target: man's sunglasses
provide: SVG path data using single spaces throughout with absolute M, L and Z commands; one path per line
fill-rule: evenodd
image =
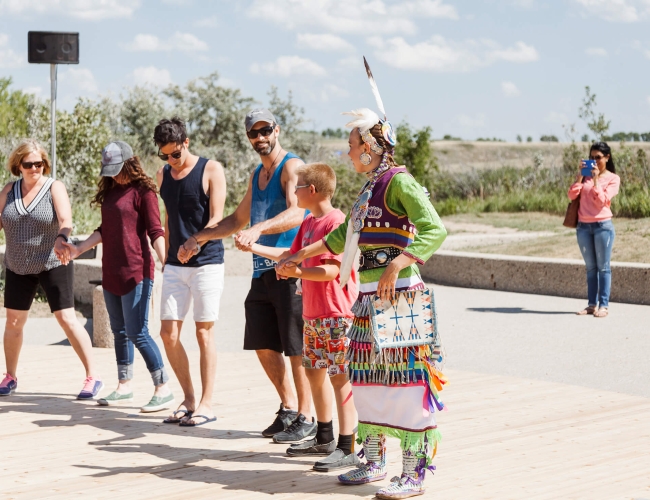
M 171 156 L 172 158 L 177 160 L 181 158 L 182 154 L 182 150 L 176 151 L 170 154 L 164 154 L 160 152 L 160 149 L 157 154 L 157 155 L 160 159 L 164 161 L 168 161 L 169 157 Z
M 273 131 L 275 127 L 275 125 L 270 125 L 272 126 L 267 126 L 260 129 L 254 129 L 247 132 L 247 135 L 249 139 L 253 139 L 257 138 L 260 134 L 264 137 L 268 137 Z
M 38 161 L 34 162 L 21 162 L 22 169 L 29 170 L 33 168 L 34 168 L 38 169 L 44 166 L 44 162 L 42 161 Z

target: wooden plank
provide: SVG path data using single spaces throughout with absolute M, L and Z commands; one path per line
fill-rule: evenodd
M 311 471 L 312 460 L 285 457 L 283 445 L 276 445 L 258 433 L 273 419 L 279 401 L 253 353 L 220 353 L 214 401 L 218 422 L 194 429 L 162 424 L 165 414 L 138 414 L 138 406 L 101 408 L 92 403 L 74 401 L 72 392 L 80 384 L 79 363 L 70 348 L 58 346 L 25 346 L 21 361 L 18 394 L 0 400 L 0 438 L 2 457 L 0 464 L 0 497 L 9 499 L 76 498 L 80 496 L 105 499 L 159 498 L 234 498 L 241 500 L 264 498 L 370 498 L 383 482 L 351 488 L 338 485 L 335 473 L 321 474 Z M 650 458 L 645 450 L 650 449 L 650 399 L 566 385 L 452 370 L 448 374 L 451 382 L 442 394 L 451 411 L 440 414 L 438 420 L 444 438 L 435 461 L 438 468 L 434 478 L 427 479 L 428 492 L 424 497 L 521 499 L 598 498 L 640 498 L 650 496 Z M 138 402 L 146 403 L 153 389 L 143 362 L 137 359 L 134 389 Z M 398 440 L 388 439 L 389 477 L 400 473 L 401 459 Z M 102 373 L 113 374 L 115 370 L 112 350 L 94 350 Z M 197 352 L 189 352 L 195 386 L 199 381 Z M 173 379 L 171 387 L 180 401 L 181 390 Z M 116 382 L 107 381 L 106 394 Z

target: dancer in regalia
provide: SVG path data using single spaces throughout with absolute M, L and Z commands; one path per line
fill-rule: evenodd
M 396 140 L 394 129 L 387 119 L 370 69 L 366 62 L 366 70 L 383 119 L 369 109 L 360 109 L 347 113 L 355 118 L 346 125 L 352 128 L 349 139 L 349 155 L 356 171 L 366 175 L 367 179 L 347 220 L 326 237 L 283 260 L 278 266 L 293 265 L 309 257 L 325 253 L 344 254 L 340 272 L 341 286 L 345 285 L 361 250 L 359 297 L 352 310 L 356 315 L 350 332 L 349 373 L 359 417 L 358 435 L 367 463 L 338 477 L 343 484 L 361 484 L 382 480 L 387 476 L 386 453 L 386 436 L 400 438 L 403 457 L 403 473 L 377 492 L 377 498 L 404 498 L 424 494 L 423 480 L 426 470 L 433 470 L 431 463 L 440 438 L 434 415 L 445 407 L 437 396 L 446 380 L 440 371 L 440 347 L 438 341 L 405 347 L 382 348 L 377 341 L 377 332 L 370 317 L 372 307 L 379 299 L 390 300 L 405 290 L 426 290 L 415 263 L 422 264 L 440 247 L 446 236 L 446 231 L 425 190 L 403 167 L 396 164 L 393 157 Z M 430 296 L 422 294 L 419 300 L 429 300 Z

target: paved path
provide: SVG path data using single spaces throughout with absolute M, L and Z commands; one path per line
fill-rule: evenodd
M 584 305 L 584 300 L 459 288 L 434 286 L 448 362 L 445 370 L 451 382 L 442 395 L 451 410 L 438 416 L 444 438 L 436 462 L 438 470 L 424 499 L 650 499 L 650 363 L 646 362 L 650 346 L 650 306 L 612 304 L 609 318 L 577 317 L 573 313 Z M 70 395 L 80 387 L 83 371 L 71 348 L 56 344 L 65 339 L 54 319 L 30 320 L 20 367 L 20 393 L 0 400 L 2 456 L 0 460 L 0 499 L 70 498 L 86 494 L 94 498 L 161 498 L 306 498 L 371 498 L 376 486 L 339 487 L 333 477 L 310 472 L 308 460 L 288 459 L 281 448 L 260 437 L 259 432 L 271 419 L 279 401 L 253 353 L 241 352 L 244 322 L 243 303 L 251 279 L 228 275 L 216 335 L 219 355 L 217 388 L 214 393 L 218 422 L 192 430 L 161 424 L 159 415 L 137 414 L 137 405 L 145 403 L 151 393 L 150 380 L 143 363 L 137 354 L 135 384 L 136 402 L 132 407 L 107 409 L 71 401 Z M 189 352 L 195 383 L 199 383 L 198 354 L 190 321 L 181 334 Z M 110 391 L 115 369 L 112 349 L 94 350 Z M 399 472 L 398 442 L 389 440 L 390 476 Z M 172 390 L 180 396 L 177 381 L 172 377 Z
M 221 353 L 217 371 L 218 382 L 214 394 L 216 422 L 193 429 L 160 423 L 164 414 L 139 414 L 136 409 L 151 396 L 151 383 L 143 362 L 136 363 L 134 382 L 135 403 L 127 407 L 100 407 L 89 402 L 75 402 L 70 395 L 78 390 L 84 371 L 70 348 L 61 346 L 26 346 L 21 364 L 20 391 L 13 396 L 0 399 L 0 498 L 10 500 L 90 498 L 95 499 L 299 499 L 370 499 L 386 479 L 377 484 L 347 487 L 337 484 L 335 473 L 323 474 L 311 472 L 312 460 L 285 457 L 285 448 L 261 437 L 260 432 L 273 418 L 279 402 L 253 353 Z M 650 427 L 650 399 L 570 385 L 451 369 L 445 370 L 451 384 L 442 392 L 449 409 L 437 418 L 443 437 L 436 460 L 436 475 L 427 479 L 426 499 L 589 499 L 650 499 Z M 388 439 L 388 478 L 402 471 L 398 440 Z M 114 371 L 113 353 L 108 349 L 94 350 L 102 373 Z M 195 383 L 199 380 L 197 351 L 188 353 Z M 181 395 L 176 379 L 171 380 L 172 391 Z
M 650 349 L 650 306 L 612 304 L 608 318 L 579 317 L 573 313 L 586 305 L 582 300 L 557 297 L 438 286 L 434 286 L 442 334 L 448 356 L 447 367 L 489 374 L 505 375 L 565 383 L 650 397 L 650 364 L 646 360 Z M 250 285 L 250 277 L 227 276 L 215 336 L 219 352 L 242 352 L 245 319 L 243 304 Z M 25 344 L 54 344 L 65 341 L 65 336 L 54 319 L 34 319 L 27 322 Z M 188 350 L 198 350 L 192 321 L 185 321 L 181 339 Z

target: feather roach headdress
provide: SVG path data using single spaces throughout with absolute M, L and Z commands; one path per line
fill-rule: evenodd
M 366 59 L 364 58 L 364 63 L 369 82 L 379 110 L 383 116 L 383 120 L 375 112 L 367 108 L 362 108 L 343 113 L 354 118 L 345 125 L 351 128 L 358 128 L 362 139 L 376 155 L 382 155 L 382 162 L 376 169 L 367 174 L 369 179 L 362 189 L 353 207 L 347 229 L 345 249 L 340 269 L 340 283 L 343 288 L 348 281 L 355 263 L 359 262 L 359 251 L 358 244 L 361 230 L 368 211 L 368 204 L 376 181 L 384 172 L 390 168 L 388 157 L 396 143 L 396 133 L 387 118 L 384 106 L 378 88 Z M 382 135 L 391 150 L 386 152 L 369 131 L 377 124 L 381 124 Z

